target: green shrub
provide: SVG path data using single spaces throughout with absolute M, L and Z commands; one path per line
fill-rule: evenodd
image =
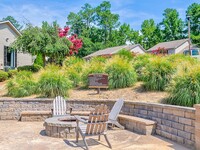
M 138 56 L 134 57 L 133 62 L 133 67 L 135 68 L 138 78 L 139 81 L 142 81 L 143 77 L 142 71 L 143 73 L 143 71 L 149 63 L 151 58 L 155 56 L 148 54 L 143 54 L 141 55 L 136 55 Z
M 33 65 L 29 66 L 21 66 L 16 69 L 19 71 L 25 71 L 38 72 L 42 67 L 38 65 Z
M 107 62 L 106 69 L 106 73 L 108 73 L 109 77 L 109 87 L 112 88 L 123 88 L 132 86 L 135 83 L 137 79 L 136 73 L 134 69 L 130 63 L 125 59 L 118 56 L 116 56 L 112 58 Z
M 70 67 L 70 66 L 81 62 L 82 64 L 84 61 L 84 60 L 78 57 L 72 56 L 71 57 L 67 57 L 64 62 L 64 64 L 66 67 Z
M 97 61 L 98 60 L 94 59 L 92 60 L 86 64 L 85 64 L 82 75 L 82 82 L 85 88 L 86 87 L 88 86 L 88 81 L 89 83 L 88 79 L 88 75 L 90 74 L 99 73 L 105 73 L 105 63 Z
M 9 70 L 8 73 L 8 77 L 11 78 L 15 76 L 18 72 L 17 70 Z
M 32 76 L 32 72 L 23 71 L 19 71 L 21 72 L 18 72 L 16 76 L 13 77 L 15 78 L 10 79 L 7 83 L 7 87 L 8 91 L 7 95 L 9 96 L 16 97 L 22 97 L 29 96 L 35 94 L 36 90 L 36 84 L 33 80 Z
M 8 79 L 8 73 L 4 71 L 0 70 L 0 82 L 2 82 Z
M 68 78 L 65 77 L 65 76 L 58 72 L 44 72 L 39 79 L 37 89 L 37 93 L 44 97 L 55 97 L 59 95 L 64 96 L 68 96 L 68 91 L 71 87 L 71 83 Z
M 77 70 L 73 68 L 69 68 L 66 73 L 68 78 L 72 81 L 72 83 L 73 87 L 77 87 L 79 84 L 81 80 L 81 75 Z
M 197 66 L 198 65 L 194 66 L 190 69 L 186 71 L 184 70 L 183 70 L 175 75 L 169 87 L 168 88 L 169 95 L 170 95 L 167 101 L 168 104 L 185 106 L 192 107 L 193 107 L 194 104 L 199 104 L 200 102 L 200 67 L 199 65 Z
M 124 49 L 121 50 L 116 54 L 123 58 L 129 61 L 133 60 L 134 56 L 134 55 L 131 51 Z
M 83 67 L 85 63 L 86 62 L 82 59 L 77 57 L 68 57 L 64 62 L 64 67 L 63 67 L 65 71 L 65 73 L 64 74 L 71 80 L 74 87 L 78 86 L 81 80 L 81 78 Z
M 96 56 L 98 57 L 94 57 L 89 61 L 92 63 L 105 63 L 107 60 L 107 58 L 100 56 Z
M 145 88 L 148 90 L 154 90 L 161 91 L 165 90 L 165 89 L 167 85 L 170 81 L 174 72 L 173 64 L 166 60 L 166 58 L 157 56 L 158 57 L 154 57 L 146 66 L 142 73 L 142 79 L 144 82 Z
M 44 65 L 43 61 L 42 54 L 38 54 L 36 57 L 35 62 L 34 60 L 34 65 L 38 65 L 43 67 Z

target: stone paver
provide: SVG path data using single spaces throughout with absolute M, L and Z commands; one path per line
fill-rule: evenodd
M 74 139 L 68 140 L 56 138 L 49 137 L 45 135 L 44 131 L 43 122 L 28 122 L 6 121 L 0 121 L 0 150 L 80 150 L 84 148 L 84 145 L 80 136 L 80 142 L 77 144 Z M 108 136 L 112 145 L 114 150 L 172 150 L 189 150 L 186 148 L 178 144 L 165 139 L 158 136 L 148 136 L 136 134 L 132 132 L 125 130 L 114 129 L 108 131 Z M 99 150 L 104 150 L 109 149 L 106 144 L 104 138 L 102 137 L 100 142 L 98 142 L 97 137 L 89 138 L 87 140 L 90 149 Z

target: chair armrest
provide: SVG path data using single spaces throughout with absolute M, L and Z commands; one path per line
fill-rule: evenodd
M 76 115 L 74 116 L 77 120 L 78 121 L 85 123 L 87 123 L 89 122 L 83 119 L 79 116 Z

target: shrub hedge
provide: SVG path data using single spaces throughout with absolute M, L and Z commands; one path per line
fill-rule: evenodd
M 0 82 L 2 82 L 8 79 L 8 73 L 4 71 L 0 70 Z
M 37 64 L 29 66 L 28 65 L 26 66 L 21 66 L 16 69 L 19 71 L 25 71 L 38 72 L 42 67 L 39 65 L 35 65 Z

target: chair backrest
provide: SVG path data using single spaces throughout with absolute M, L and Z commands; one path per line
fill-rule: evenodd
M 53 116 L 65 115 L 66 113 L 67 108 L 66 107 L 66 102 L 63 97 L 59 96 L 58 96 L 54 99 L 53 104 Z
M 105 105 L 104 104 L 96 106 L 95 110 L 90 112 L 90 113 L 86 129 L 86 134 L 91 135 L 97 135 L 103 133 L 107 130 L 107 124 L 109 112 L 108 107 Z
M 119 114 L 124 103 L 124 100 L 120 99 L 118 100 L 117 100 L 112 108 L 112 109 L 109 115 L 109 120 L 116 120 L 118 115 L 119 115 Z

